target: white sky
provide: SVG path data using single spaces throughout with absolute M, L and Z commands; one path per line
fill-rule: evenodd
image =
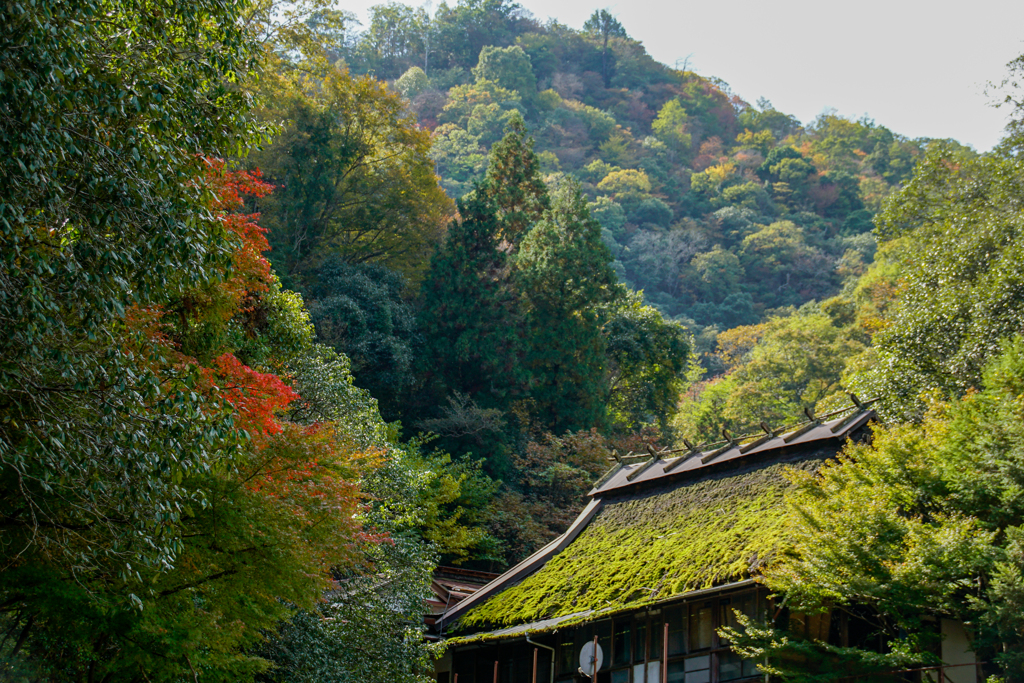
M 851 119 L 865 115 L 907 137 L 951 137 L 985 152 L 1000 139 L 1006 114 L 987 105 L 994 99 L 983 92 L 988 82 L 999 82 L 1006 74 L 1005 64 L 1024 52 L 1024 0 L 975 0 L 968 2 L 925 2 L 921 0 L 863 0 L 843 3 L 825 0 L 708 0 L 687 3 L 658 0 L 620 0 L 607 5 L 595 0 L 518 0 L 540 20 L 551 18 L 578 29 L 595 8 L 607 6 L 634 39 L 641 40 L 654 58 L 671 66 L 688 58 L 689 68 L 704 76 L 717 76 L 729 84 L 733 92 L 753 104 L 760 96 L 769 99 L 775 107 L 807 123 L 828 107 Z M 381 0 L 340 0 L 339 6 L 366 20 L 366 10 Z

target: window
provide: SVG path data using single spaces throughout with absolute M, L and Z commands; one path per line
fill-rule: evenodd
M 631 623 L 628 621 L 616 621 L 615 626 L 613 642 L 612 665 L 614 667 L 631 664 L 632 659 L 632 634 Z
M 711 648 L 714 632 L 712 602 L 708 602 L 697 605 L 691 605 L 689 612 L 689 650 L 693 651 Z
M 740 625 L 736 615 L 737 611 L 752 619 L 756 618 L 757 614 L 756 605 L 756 593 L 750 592 L 743 595 L 732 598 L 725 598 L 720 601 L 720 619 L 719 623 L 724 626 L 728 626 L 732 628 L 739 628 Z
M 571 631 L 565 634 L 559 634 L 563 637 L 559 638 L 558 647 L 557 669 L 558 675 L 575 673 L 578 666 L 577 659 L 577 651 L 575 647 L 574 635 Z
M 719 626 L 739 627 L 737 612 L 753 618 L 763 615 L 763 591 L 751 589 L 745 592 L 628 615 L 557 632 L 556 672 L 558 683 L 580 680 L 577 673 L 581 648 L 596 637 L 603 653 L 603 663 L 595 682 L 584 676 L 583 683 L 734 683 L 759 677 L 755 661 L 745 660 L 728 650 L 729 643 L 715 634 Z M 525 655 L 518 652 L 515 645 L 503 645 L 501 649 L 500 683 L 529 683 L 527 676 L 532 674 L 532 646 Z M 492 683 L 495 654 L 499 653 L 490 647 L 464 654 L 464 661 L 476 659 L 476 666 L 459 668 L 459 656 L 455 661 L 460 683 Z M 513 668 L 505 668 L 509 658 L 518 661 Z M 538 659 L 538 670 L 546 670 L 547 663 Z M 667 664 L 665 659 L 666 623 L 667 627 Z
M 707 654 L 694 657 L 690 657 L 684 660 L 668 663 L 667 683 L 711 683 L 711 655 Z
M 683 663 L 684 673 L 684 683 L 710 683 L 711 677 L 711 655 L 707 654 L 686 659 Z
M 650 635 L 649 654 L 649 659 L 659 659 L 662 655 L 664 632 L 664 626 L 661 611 L 651 611 L 650 627 L 651 631 Z
M 669 625 L 668 650 L 669 657 L 670 656 L 686 652 L 685 629 L 686 607 L 677 607 L 666 611 L 666 615 Z
M 644 620 L 636 622 L 634 630 L 633 661 L 638 662 L 644 662 L 646 653 L 646 644 L 647 624 Z
M 718 656 L 719 664 L 719 681 L 727 681 L 759 675 L 756 664 L 753 660 L 743 660 L 736 654 L 732 652 L 723 652 Z
M 604 621 L 598 623 L 595 628 L 595 633 L 598 637 L 598 642 L 603 652 L 603 660 L 601 670 L 608 670 L 612 665 L 612 651 L 611 649 L 612 621 Z

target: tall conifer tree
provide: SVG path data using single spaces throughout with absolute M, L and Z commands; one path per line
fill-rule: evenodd
M 486 176 L 480 191 L 494 203 L 500 223 L 500 237 L 506 244 L 502 247 L 508 251 L 514 251 L 530 229 L 550 206 L 547 188 L 540 176 L 539 163 L 533 149 L 534 139 L 528 136 L 525 123 L 521 115 L 516 111 L 509 120 L 504 138 L 491 149 Z
M 508 255 L 499 248 L 499 223 L 493 206 L 479 191 L 459 201 L 460 220 L 453 224 L 443 244 L 433 257 L 423 288 L 423 303 L 420 315 L 420 329 L 427 341 L 421 359 L 421 371 L 431 389 L 440 394 L 459 391 L 484 405 L 504 408 L 522 381 L 519 363 L 521 352 L 516 320 L 518 314 L 514 295 L 505 285 Z
M 602 321 L 599 307 L 619 295 L 610 253 L 601 239 L 599 223 L 592 219 L 576 182 L 566 181 L 557 190 L 553 206 L 526 236 L 516 257 L 515 278 L 527 310 L 529 348 L 525 364 L 531 375 L 531 395 L 537 405 L 537 414 L 555 432 L 592 427 L 604 421 L 606 344 L 601 332 Z

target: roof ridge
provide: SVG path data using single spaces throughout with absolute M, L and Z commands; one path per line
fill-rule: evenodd
M 602 493 L 638 485 L 670 475 L 679 475 L 733 460 L 742 456 L 758 454 L 792 446 L 802 446 L 816 441 L 842 438 L 875 415 L 874 409 L 868 407 L 880 399 L 861 401 L 851 394 L 854 405 L 817 416 L 809 409 L 805 411 L 809 419 L 776 431 L 762 423 L 762 432 L 735 437 L 722 430 L 727 439 L 695 446 L 684 439 L 687 447 L 652 452 L 648 459 L 629 462 L 632 452 L 622 458 L 596 482 L 588 495 L 594 497 Z M 699 464 L 694 465 L 694 456 L 699 456 Z M 682 454 L 674 458 L 664 458 L 673 454 Z M 829 422 L 828 417 L 842 416 Z

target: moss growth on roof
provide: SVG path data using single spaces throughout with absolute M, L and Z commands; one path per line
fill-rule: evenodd
M 460 626 L 496 628 L 556 617 L 590 609 L 637 607 L 688 592 L 747 578 L 770 560 L 786 542 L 790 522 L 782 500 L 789 483 L 783 471 L 789 467 L 814 471 L 821 463 L 820 458 L 793 463 L 777 463 L 751 470 L 720 474 L 608 501 L 579 537 L 532 575 L 469 611 L 460 621 Z

